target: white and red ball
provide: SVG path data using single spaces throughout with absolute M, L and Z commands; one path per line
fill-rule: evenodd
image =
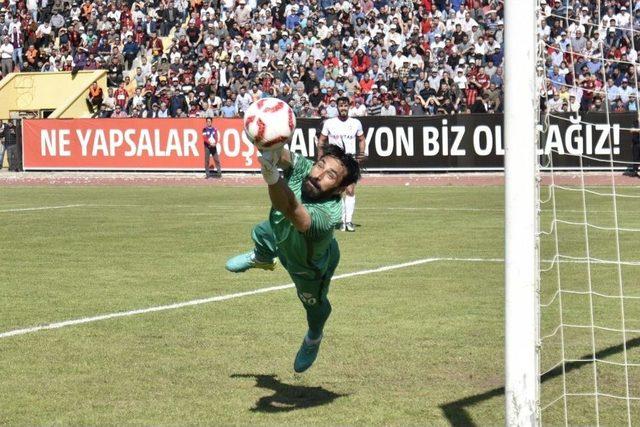
M 244 131 L 248 139 L 259 149 L 265 151 L 273 150 L 281 147 L 288 142 L 292 135 L 296 126 L 296 119 L 293 111 L 288 104 L 281 100 L 276 98 L 264 98 L 252 103 L 245 113 L 243 124 Z

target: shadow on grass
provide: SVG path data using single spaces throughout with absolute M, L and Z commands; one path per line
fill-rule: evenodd
M 340 394 L 327 390 L 322 387 L 312 387 L 282 383 L 275 375 L 241 374 L 233 374 L 230 378 L 254 378 L 256 381 L 256 387 L 272 390 L 274 394 L 261 397 L 250 410 L 254 412 L 273 413 L 286 412 L 329 404 L 339 397 L 347 396 L 347 394 Z
M 498 396 L 504 395 L 505 391 L 504 386 L 487 391 L 483 393 L 474 395 L 455 401 L 441 405 L 440 407 L 450 424 L 454 426 L 465 426 L 476 425 L 468 412 L 469 407 Z M 568 373 L 581 367 L 592 363 L 592 355 L 591 353 L 582 356 L 580 361 L 568 362 L 564 364 L 565 373 Z M 595 359 L 602 359 L 615 354 L 622 353 L 624 349 L 623 343 L 606 348 L 595 353 Z M 563 371 L 562 364 L 541 376 L 541 383 L 545 382 L 562 375 Z M 626 348 L 629 349 L 640 346 L 640 336 L 626 341 Z

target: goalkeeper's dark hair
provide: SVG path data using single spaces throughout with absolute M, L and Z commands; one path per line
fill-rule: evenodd
M 336 104 L 339 104 L 341 102 L 347 102 L 345 103 L 350 104 L 350 102 L 349 98 L 345 96 L 342 96 L 338 98 L 337 97 Z
M 343 188 L 357 182 L 361 177 L 360 167 L 354 156 L 352 154 L 348 154 L 339 146 L 332 144 L 325 144 L 322 158 L 327 156 L 331 156 L 337 159 L 345 166 L 347 173 L 340 184 Z

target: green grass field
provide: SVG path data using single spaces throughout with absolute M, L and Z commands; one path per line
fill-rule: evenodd
M 333 281 L 329 295 L 334 308 L 317 363 L 303 376 L 292 373 L 293 358 L 306 329 L 304 312 L 292 288 L 192 306 L 98 321 L 0 338 L 0 424 L 22 425 L 165 424 L 335 424 L 390 425 L 503 424 L 503 293 L 503 252 L 503 191 L 501 187 L 360 187 L 355 221 L 361 225 L 354 234 L 337 233 L 343 257 L 337 275 L 362 272 Z M 253 290 L 291 283 L 285 271 L 252 271 L 237 276 L 223 270 L 227 257 L 250 248 L 250 228 L 268 214 L 267 196 L 264 188 L 180 187 L 10 187 L 2 189 L 0 212 L 1 259 L 0 332 Z M 579 359 L 592 351 L 591 329 L 563 328 L 565 357 Z M 565 255 L 585 257 L 584 226 L 558 224 L 560 252 Z M 564 323 L 588 324 L 591 311 L 587 295 L 562 293 Z M 620 299 L 593 297 L 596 324 L 614 329 L 621 327 Z M 616 265 L 590 265 L 592 289 L 604 293 L 618 293 L 619 283 Z M 594 371 L 592 363 L 575 363 L 565 378 L 569 392 L 593 391 Z M 589 264 L 560 263 L 562 289 L 587 290 Z M 622 333 L 598 330 L 594 347 L 606 361 L 621 361 Z M 558 219 L 583 222 L 581 193 L 557 191 Z M 615 235 L 611 231 L 592 229 L 589 241 L 593 258 L 616 259 Z M 588 195 L 589 222 L 606 228 L 613 225 L 611 198 Z M 596 363 L 601 393 L 625 394 L 618 365 Z M 568 398 L 570 424 L 595 424 L 593 397 Z M 626 423 L 626 401 L 600 397 L 602 423 Z M 619 227 L 640 228 L 635 198 L 619 198 Z M 559 333 L 544 342 L 542 369 L 547 370 L 562 359 Z M 562 395 L 563 378 L 552 371 L 542 385 L 543 405 Z M 623 283 L 628 294 L 640 296 L 640 266 L 623 266 Z M 638 260 L 637 232 L 619 233 L 622 259 Z M 557 285 L 557 269 L 546 262 L 551 271 L 543 273 L 542 302 L 550 302 Z M 543 312 L 542 335 L 551 334 L 558 323 L 558 297 Z M 626 300 L 626 329 L 640 329 L 640 302 Z M 542 413 L 547 424 L 563 424 L 562 399 Z M 640 367 L 629 367 L 631 394 L 640 397 Z M 543 259 L 551 259 L 555 252 L 553 234 L 543 237 Z M 639 343 L 630 341 L 627 361 L 640 364 Z M 543 229 L 550 231 L 550 203 L 544 204 Z M 633 401 L 631 414 L 640 421 L 640 403 Z M 66 205 L 60 209 L 19 210 L 15 209 Z M 625 194 L 640 196 L 638 188 L 625 188 Z M 386 265 L 398 268 L 366 272 Z M 627 341 L 640 335 L 627 332 Z

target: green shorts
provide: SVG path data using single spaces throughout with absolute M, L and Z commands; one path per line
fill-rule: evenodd
M 287 258 L 286 254 L 279 249 L 276 244 L 276 240 L 269 222 L 265 221 L 256 225 L 252 231 L 252 238 L 255 244 L 256 255 L 261 259 L 273 259 L 277 256 L 283 266 L 287 271 L 295 284 L 298 296 L 303 304 L 312 306 L 327 299 L 327 295 L 331 279 L 339 262 L 340 256 L 339 247 L 337 241 L 333 240 L 330 247 L 330 253 L 326 266 L 320 270 L 311 266 L 303 266 L 290 263 Z M 324 273 L 319 272 L 323 269 Z

